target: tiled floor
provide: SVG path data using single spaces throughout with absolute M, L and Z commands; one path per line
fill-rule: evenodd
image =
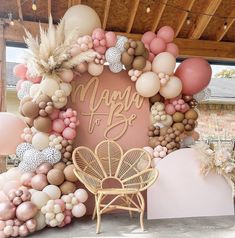
M 99 237 L 112 238 L 122 237 L 145 238 L 235 238 L 235 216 L 214 217 L 192 218 L 173 219 L 157 220 L 145 220 L 146 231 L 142 233 L 139 227 L 139 219 L 136 217 L 131 219 L 126 215 L 113 214 L 111 215 L 105 215 L 102 217 L 101 232 L 98 236 L 95 232 L 96 223 L 88 217 L 76 220 L 71 224 L 65 228 L 61 229 L 55 228 L 47 228 L 31 235 L 32 238 L 39 238 L 43 237 L 48 238 L 61 238 L 84 237 L 94 237 L 101 238 Z

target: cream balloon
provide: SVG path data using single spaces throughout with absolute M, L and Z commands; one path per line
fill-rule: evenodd
M 34 98 L 35 95 L 39 92 L 40 88 L 40 84 L 33 84 L 30 88 L 30 97 Z
M 52 200 L 59 199 L 61 195 L 61 192 L 58 186 L 52 185 L 48 185 L 43 189 L 43 193 L 44 191 Z
M 59 89 L 59 85 L 57 81 L 54 78 L 50 77 L 45 77 L 42 81 L 40 85 L 40 88 L 43 93 L 50 97 L 52 97 L 54 95 L 55 91 L 57 91 Z
M 171 76 L 170 79 L 165 86 L 161 87 L 160 91 L 159 92 L 164 98 L 169 99 L 173 98 L 177 96 L 181 93 L 182 89 L 182 85 L 181 81 L 178 77 L 174 76 Z
M 92 75 L 93 76 L 97 76 L 101 75 L 104 69 L 104 66 L 100 64 L 97 64 L 93 62 L 90 62 L 88 65 L 88 73 Z
M 65 38 L 69 37 L 70 33 L 77 29 L 79 36 L 90 35 L 91 35 L 94 29 L 97 28 L 101 28 L 101 23 L 98 15 L 93 9 L 88 6 L 80 4 L 72 7 L 67 10 L 63 18 L 64 22 L 64 28 Z
M 55 108 L 59 109 L 64 107 L 67 103 L 68 99 L 66 97 L 64 102 L 54 102 L 53 104 Z
M 67 83 L 60 83 L 60 89 L 64 91 L 66 96 L 69 96 L 72 90 L 72 88 L 71 84 Z
M 160 82 L 158 77 L 156 73 L 152 72 L 145 72 L 137 79 L 136 84 L 136 89 L 139 94 L 144 97 L 151 97 L 157 94 L 160 88 Z
M 36 191 L 38 192 L 34 192 L 32 195 L 31 200 L 38 208 L 39 209 L 41 209 L 48 201 L 49 199 L 50 201 L 50 198 L 47 193 L 40 191 Z
M 47 133 L 39 132 L 35 134 L 32 139 L 32 145 L 33 145 L 35 149 L 42 150 L 48 147 L 49 145 L 49 137 Z
M 159 54 L 158 54 L 154 59 L 152 63 L 152 71 L 156 73 L 162 73 L 170 75 L 173 73 L 176 65 L 176 60 L 174 56 L 171 53 L 167 52 L 163 52 Z
M 42 213 L 41 211 L 38 211 L 37 215 L 33 218 L 35 219 L 37 224 L 36 228 L 36 232 L 37 231 L 41 230 L 46 227 L 47 224 L 46 223 L 45 217 Z
M 163 125 L 167 127 L 172 125 L 173 123 L 173 121 L 172 116 L 168 115 L 166 115 L 166 119 L 160 122 L 163 124 Z

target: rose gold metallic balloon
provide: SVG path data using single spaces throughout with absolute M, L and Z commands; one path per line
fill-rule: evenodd
M 22 221 L 26 221 L 32 218 L 36 215 L 37 211 L 37 206 L 33 203 L 29 201 L 25 202 L 24 202 L 17 207 L 16 211 L 16 215 L 18 219 Z
M 36 175 L 32 178 L 31 183 L 32 188 L 40 191 L 44 189 L 43 188 L 47 186 L 48 184 L 47 178 L 46 175 L 42 174 L 38 174 Z
M 36 173 L 39 174 L 46 174 L 54 167 L 49 163 L 46 162 L 42 164 L 36 169 Z
M 23 185 L 27 187 L 30 187 L 31 185 L 31 181 L 32 177 L 36 174 L 32 172 L 27 172 L 23 174 L 22 175 L 20 179 L 20 180 L 22 184 Z
M 27 221 L 26 220 L 26 225 L 28 229 L 30 232 L 34 232 L 36 229 L 36 224 L 37 226 L 36 221 L 35 219 L 31 219 Z
M 24 224 L 20 226 L 19 229 L 19 235 L 22 236 L 26 236 L 30 233 L 29 232 L 25 224 Z
M 16 209 L 14 205 L 9 201 L 5 201 L 0 203 L 0 220 L 6 221 L 7 220 L 11 219 L 15 217 Z

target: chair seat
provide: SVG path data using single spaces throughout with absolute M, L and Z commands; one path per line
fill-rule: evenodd
M 119 188 L 121 189 L 114 188 L 116 189 L 110 188 L 106 188 L 108 189 L 98 189 L 97 192 L 98 194 L 102 194 L 101 193 L 105 195 L 113 195 L 128 194 L 133 194 L 138 193 L 138 190 L 136 189 L 128 189 L 124 188 L 126 189 Z

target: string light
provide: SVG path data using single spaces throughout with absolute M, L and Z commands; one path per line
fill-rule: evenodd
M 190 17 L 187 17 L 186 22 L 187 25 L 190 25 L 191 21 Z
M 149 4 L 148 7 L 146 9 L 146 13 L 150 13 L 151 9 Z
M 227 22 L 225 22 L 223 26 L 223 29 L 226 30 L 227 28 Z
M 35 11 L 37 10 L 36 0 L 32 0 L 32 10 Z
M 8 16 L 10 23 L 10 25 L 13 26 L 14 24 L 13 16 L 11 12 L 9 14 L 8 12 Z

